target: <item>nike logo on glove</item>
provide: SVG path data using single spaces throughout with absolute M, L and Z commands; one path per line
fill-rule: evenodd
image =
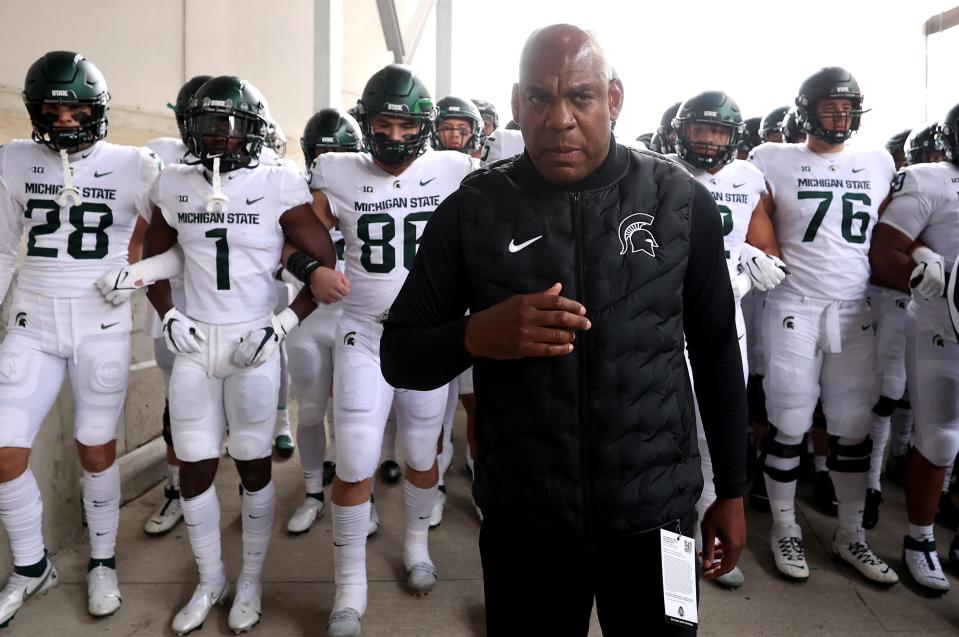
M 544 235 L 540 235 L 534 238 L 517 245 L 512 239 L 508 246 L 508 251 L 513 254 L 522 250 L 541 238 Z

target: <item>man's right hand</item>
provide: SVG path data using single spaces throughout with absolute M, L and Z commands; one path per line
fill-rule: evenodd
M 346 276 L 338 271 L 321 265 L 310 274 L 310 289 L 314 299 L 325 304 L 332 304 L 340 301 L 351 291 L 350 283 Z
M 559 295 L 563 285 L 556 283 L 546 291 L 539 293 L 516 295 L 498 304 L 470 316 L 465 331 L 465 348 L 474 358 L 509 359 L 528 357 L 561 356 L 573 352 L 574 330 L 589 330 L 592 323 L 585 317 L 586 309 L 579 303 Z

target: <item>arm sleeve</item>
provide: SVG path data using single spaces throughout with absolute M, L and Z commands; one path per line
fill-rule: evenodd
M 385 380 L 395 387 L 417 390 L 431 390 L 446 384 L 472 364 L 472 359 L 466 350 L 464 341 L 467 318 L 469 282 L 462 254 L 458 212 L 459 194 L 458 190 L 440 205 L 425 228 L 412 270 L 390 310 L 381 341 L 381 365 Z
M 696 182 L 690 221 L 690 254 L 684 285 L 684 324 L 696 394 L 714 470 L 715 487 L 718 498 L 733 498 L 743 496 L 746 480 L 746 439 L 747 431 L 746 398 L 742 363 L 735 320 L 735 309 L 729 276 L 725 261 L 720 215 L 712 198 L 701 184 Z
M 149 148 L 142 148 L 141 153 L 138 185 L 139 183 L 139 189 L 137 193 L 135 205 L 138 213 L 149 223 L 152 215 L 151 195 L 154 183 L 163 167 L 163 163 L 159 156 Z
M 889 204 L 880 218 L 879 223 L 886 224 L 901 232 L 912 240 L 916 239 L 929 222 L 933 207 L 922 191 L 917 175 L 912 171 L 903 168 L 898 174 L 893 186 L 893 196 Z
M 22 213 L 18 204 L 0 179 L 0 303 L 4 299 L 9 288 L 15 270 L 19 244 L 22 232 Z

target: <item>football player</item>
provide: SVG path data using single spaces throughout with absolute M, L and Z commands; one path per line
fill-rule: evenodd
M 784 120 L 789 108 L 788 106 L 783 106 L 775 109 L 762 118 L 759 130 L 759 137 L 761 142 L 771 142 L 780 143 L 784 142 L 783 127 Z
M 11 318 L 0 351 L 0 521 L 6 529 L 13 555 L 14 571 L 0 595 L 0 625 L 6 626 L 24 602 L 58 584 L 58 573 L 46 555 L 42 532 L 42 498 L 28 461 L 32 445 L 67 376 L 75 402 L 74 433 L 83 474 L 82 495 L 91 548 L 87 574 L 89 614 L 99 617 L 112 614 L 121 606 L 115 555 L 121 493 L 119 468 L 115 461 L 117 425 L 124 404 L 131 358 L 132 315 L 129 303 L 112 306 L 97 293 L 94 283 L 110 266 L 126 265 L 128 244 L 139 216 L 150 217 L 149 190 L 162 162 L 149 150 L 106 143 L 109 94 L 106 81 L 96 66 L 82 55 L 62 50 L 46 54 L 29 67 L 22 95 L 33 127 L 32 140 L 15 140 L 0 149 L 0 255 L 0 299 L 8 292 L 23 229 L 27 231 L 26 251 L 9 311 Z
M 167 482 L 164 489 L 164 499 L 144 525 L 144 532 L 153 535 L 166 533 L 182 519 L 182 509 L 180 505 L 179 478 L 179 463 L 174 451 L 170 429 L 169 402 L 166 398 L 162 418 L 162 434 L 166 445 L 167 467 Z M 186 115 L 190 99 L 199 87 L 212 77 L 205 74 L 189 79 L 178 91 L 175 104 L 167 104 L 174 112 L 180 137 L 159 137 L 148 142 L 147 147 L 159 156 L 165 166 L 180 163 L 190 154 L 187 146 Z M 154 359 L 163 376 L 167 395 L 174 356 L 166 346 L 160 327 L 159 317 L 152 311 L 147 311 L 145 331 L 153 337 Z M 182 280 L 173 278 L 170 283 L 175 306 L 185 309 Z
M 955 273 L 949 271 L 959 253 L 959 218 L 956 213 L 959 182 L 959 109 L 959 104 L 950 110 L 942 121 L 942 136 L 948 161 L 909 165 L 898 172 L 893 189 L 893 197 L 875 232 L 870 258 L 877 283 L 911 295 L 906 318 L 906 361 L 910 398 L 914 413 L 913 447 L 909 452 L 905 472 L 905 482 L 908 529 L 904 538 L 903 559 L 910 575 L 921 588 L 936 593 L 945 593 L 951 588 L 939 562 L 933 530 L 936 511 L 947 465 L 953 461 L 959 451 L 959 343 L 950 321 L 948 305 L 944 295 L 947 279 Z
M 433 147 L 437 150 L 448 150 L 462 152 L 478 159 L 482 154 L 484 138 L 484 120 L 478 108 L 469 100 L 450 95 L 438 101 L 436 105 L 437 112 L 433 140 Z
M 485 100 L 475 99 L 470 100 L 475 104 L 482 116 L 484 124 L 483 129 L 483 133 L 482 146 L 485 147 L 486 139 L 495 131 L 499 128 L 499 118 L 494 104 Z
M 910 132 L 902 146 L 902 151 L 905 157 L 906 165 L 914 165 L 922 163 L 933 163 L 943 161 L 945 157 L 945 148 L 939 130 L 938 122 L 929 122 L 914 129 Z
M 672 122 L 681 104 L 679 101 L 666 108 L 661 118 L 660 124 L 649 143 L 649 150 L 663 154 L 675 153 L 675 132 L 672 128 Z
M 360 127 L 370 153 L 327 153 L 316 158 L 311 168 L 310 187 L 318 192 L 322 218 L 328 227 L 338 222 L 345 241 L 346 274 L 352 289 L 343 302 L 343 316 L 337 329 L 334 377 L 334 400 L 337 454 L 336 474 L 332 491 L 334 578 L 338 589 L 327 629 L 330 636 L 358 635 L 367 600 L 365 554 L 370 512 L 370 483 L 377 466 L 385 422 L 392 406 L 396 411 L 397 433 L 407 463 L 405 484 L 406 520 L 404 555 L 408 587 L 414 595 L 429 594 L 438 578 L 428 552 L 428 523 L 437 494 L 436 448 L 447 398 L 447 387 L 427 392 L 396 390 L 385 382 L 379 364 L 379 341 L 382 331 L 382 319 L 402 285 L 415 257 L 421 233 L 433 211 L 479 163 L 462 153 L 428 150 L 436 110 L 424 83 L 405 65 L 389 65 L 372 76 L 358 101 Z
M 779 284 L 785 276 L 785 266 L 778 258 L 779 251 L 769 214 L 769 199 L 764 178 L 761 172 L 748 162 L 735 159 L 744 129 L 744 125 L 738 105 L 723 91 L 707 91 L 691 98 L 682 103 L 671 125 L 676 134 L 676 154 L 668 156 L 681 162 L 709 191 L 716 202 L 722 218 L 727 262 L 736 304 L 736 320 L 744 366 L 744 377 L 748 376 L 744 319 L 738 302 L 753 288 L 766 292 Z M 704 477 L 703 493 L 696 506 L 701 519 L 716 497 L 709 453 L 701 421 L 697 417 L 697 430 Z M 742 571 L 738 568 L 716 579 L 717 583 L 730 588 L 738 588 L 744 581 Z
M 744 120 L 745 128 L 737 158 L 743 160 L 747 159 L 751 150 L 757 146 L 762 142 L 759 131 L 761 123 L 761 117 L 752 117 Z
M 333 382 L 335 330 L 342 313 L 340 304 L 319 306 L 290 336 L 287 342 L 290 372 L 299 407 L 297 438 L 306 492 L 305 499 L 287 523 L 287 531 L 292 534 L 306 533 L 325 508 L 323 487 L 332 481 L 335 462 L 326 463 L 326 429 L 324 419 L 328 412 L 328 404 Z M 317 111 L 307 122 L 300 142 L 306 166 L 309 167 L 317 156 L 330 152 L 357 153 L 362 148 L 362 133 L 357 122 L 348 114 L 332 108 Z M 337 227 L 333 226 L 328 229 L 337 251 L 337 270 L 343 271 L 343 238 Z
M 866 579 L 885 586 L 898 582 L 898 576 L 868 545 L 862 525 L 871 452 L 870 427 L 879 395 L 875 336 L 866 296 L 869 274 L 868 248 L 870 232 L 888 195 L 895 168 L 887 152 L 848 147 L 845 143 L 860 126 L 863 96 L 854 77 L 841 67 L 826 67 L 804 80 L 796 100 L 799 121 L 808 136 L 805 144 L 763 144 L 752 151 L 751 160 L 763 172 L 772 195 L 772 221 L 783 258 L 789 265 L 791 275 L 768 295 L 765 311 L 767 369 L 764 381 L 770 429 L 766 437 L 764 470 L 773 519 L 771 545 L 777 568 L 790 579 L 805 579 L 809 577 L 801 531 L 796 521 L 794 504 L 803 435 L 809 429 L 817 399 L 821 399 L 829 434 L 828 466 L 838 500 L 838 527 L 832 542 L 833 555 L 855 567 Z
M 911 129 L 906 129 L 895 134 L 888 139 L 885 144 L 885 148 L 893 158 L 897 171 L 907 165 L 904 148 L 905 141 L 911 132 Z
M 804 143 L 807 137 L 805 132 L 799 124 L 796 107 L 792 106 L 788 111 L 783 121 L 783 134 L 785 143 Z
M 275 506 L 275 488 L 271 476 L 271 457 L 279 376 L 279 345 L 315 306 L 307 288 L 281 314 L 274 315 L 275 296 L 274 275 L 286 236 L 304 251 L 289 257 L 286 267 L 303 281 L 328 274 L 336 279 L 334 246 L 309 205 L 312 199 L 303 179 L 285 167 L 258 163 L 267 125 L 266 110 L 259 91 L 237 77 L 223 76 L 211 79 L 194 94 L 187 115 L 188 140 L 193 162 L 169 166 L 154 183 L 151 194 L 154 211 L 144 247 L 147 255 L 160 255 L 176 244 L 182 249 L 184 285 L 188 315 L 174 306 L 166 282 L 154 284 L 147 295 L 162 318 L 163 332 L 168 346 L 176 355 L 170 382 L 170 410 L 174 445 L 181 462 L 181 502 L 192 551 L 199 567 L 200 581 L 190 601 L 174 617 L 172 629 L 181 636 L 201 625 L 213 606 L 223 601 L 229 586 L 221 559 L 218 497 L 213 484 L 224 434 L 229 426 L 229 454 L 234 458 L 242 485 L 243 565 L 227 623 L 234 633 L 251 629 L 261 615 L 261 573 L 270 538 Z

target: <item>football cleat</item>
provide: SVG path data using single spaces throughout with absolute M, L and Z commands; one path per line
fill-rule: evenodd
M 361 633 L 360 615 L 358 611 L 352 608 L 342 608 L 331 613 L 328 623 L 327 630 L 328 637 L 359 637 Z
M 283 459 L 291 458 L 295 450 L 295 445 L 289 433 L 289 429 L 286 429 L 286 433 L 281 433 L 275 437 L 274 447 L 278 456 Z
M 201 582 L 197 587 L 188 603 L 177 613 L 172 622 L 172 631 L 181 637 L 196 629 L 201 628 L 211 609 L 225 600 L 229 590 L 229 582 L 225 579 L 219 583 L 209 584 Z
M 434 565 L 429 562 L 418 562 L 410 566 L 408 570 L 407 584 L 410 591 L 414 596 L 419 597 L 427 595 L 432 591 L 438 581 L 437 572 Z
M 116 570 L 103 565 L 99 565 L 87 573 L 88 591 L 88 613 L 96 618 L 110 615 L 117 611 L 120 607 L 122 599 L 118 586 Z
M 740 568 L 736 566 L 729 572 L 713 580 L 717 584 L 727 589 L 732 590 L 740 588 L 744 583 L 744 575 Z
M 13 619 L 15 614 L 24 603 L 31 598 L 45 593 L 59 584 L 59 576 L 57 570 L 49 559 L 47 559 L 47 566 L 43 574 L 37 577 L 31 577 L 20 575 L 15 572 L 11 575 L 5 587 L 0 593 L 0 628 L 6 628 Z
M 179 490 L 166 487 L 164 490 L 164 499 L 159 507 L 147 521 L 144 526 L 144 530 L 147 534 L 154 535 L 159 535 L 164 534 L 170 530 L 181 520 L 183 516 Z
M 907 568 L 908 573 L 919 587 L 931 593 L 938 594 L 944 594 L 950 590 L 950 584 L 943 571 L 937 552 L 936 544 L 934 539 L 919 541 L 908 535 L 904 539 L 904 545 L 902 558 Z
M 432 509 L 429 522 L 429 528 L 432 529 L 437 527 L 442 523 L 444 506 L 446 500 L 445 485 L 440 485 L 438 489 L 437 496 Z
M 806 560 L 801 528 L 797 525 L 791 526 L 772 524 L 770 541 L 776 567 L 782 574 L 791 579 L 798 580 L 807 580 L 810 573 Z
M 398 463 L 394 460 L 388 459 L 381 464 L 379 468 L 379 473 L 382 480 L 388 484 L 394 484 L 398 482 L 402 476 L 402 472 Z
M 248 580 L 244 580 L 237 583 L 237 590 L 228 617 L 228 626 L 234 634 L 249 631 L 260 621 L 261 611 L 261 583 Z
M 323 512 L 325 508 L 324 500 L 315 498 L 310 495 L 306 495 L 304 501 L 289 520 L 287 526 L 288 533 L 295 535 L 308 532 L 315 521 Z
M 899 577 L 883 560 L 876 556 L 866 541 L 862 530 L 851 532 L 837 530 L 834 536 L 832 547 L 834 557 L 852 566 L 871 582 L 882 585 L 890 586 L 898 583 Z

